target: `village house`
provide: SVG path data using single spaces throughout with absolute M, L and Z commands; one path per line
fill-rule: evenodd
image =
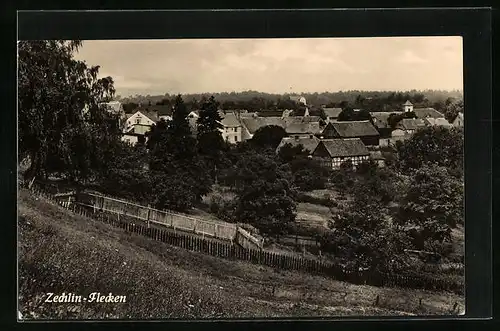
M 463 127 L 464 125 L 464 114 L 461 112 L 460 111 L 453 121 L 452 124 L 454 127 Z
M 324 120 L 328 123 L 329 122 L 335 121 L 337 120 L 339 115 L 342 111 L 342 108 L 323 108 L 324 113 L 326 117 L 326 120 Z
M 415 108 L 413 104 L 408 100 L 403 104 L 403 111 L 406 112 L 414 112 L 417 117 L 417 118 L 422 119 L 429 118 L 444 118 L 444 115 L 435 109 L 430 107 L 419 108 Z
M 391 137 L 391 134 L 393 130 L 393 128 L 389 125 L 388 120 L 390 115 L 393 114 L 401 114 L 401 112 L 370 112 L 370 114 L 372 118 L 373 124 L 379 132 L 381 140 L 382 139 L 387 139 Z
M 226 141 L 230 143 L 237 143 L 242 141 L 242 126 L 236 115 L 233 113 L 227 113 L 222 120 L 221 123 L 223 127 L 222 130 L 222 138 Z
M 448 122 L 445 118 L 434 118 L 431 117 L 423 119 L 428 126 L 436 126 L 449 128 L 453 127 L 453 124 Z
M 337 170 L 344 162 L 350 161 L 354 167 L 363 162 L 367 162 L 370 158 L 370 152 L 360 138 L 351 138 L 349 139 L 322 139 L 312 153 L 312 157 L 322 163 L 326 167 L 330 167 Z
M 291 95 L 290 97 L 290 101 L 291 100 L 295 102 L 300 103 L 304 105 L 307 105 L 305 97 L 301 96 Z
M 322 132 L 320 137 L 327 139 L 334 139 L 359 138 L 367 146 L 379 146 L 379 141 L 380 135 L 376 128 L 372 125 L 370 121 L 366 120 L 367 121 L 340 121 L 332 122 L 328 123 Z
M 392 135 L 393 136 L 410 135 L 420 128 L 422 128 L 426 126 L 426 124 L 423 119 L 404 118 L 397 124 L 395 130 L 393 130 Z
M 251 139 L 257 130 L 262 127 L 273 125 L 279 126 L 285 129 L 286 125 L 285 120 L 280 117 L 241 117 L 240 121 L 242 125 L 242 140 L 246 140 Z
M 300 136 L 290 137 L 284 137 L 276 149 L 276 153 L 278 153 L 281 148 L 286 145 L 289 144 L 293 147 L 295 147 L 301 145 L 305 151 L 308 151 L 310 155 L 316 148 L 320 141 L 320 139 L 313 135 L 308 135 L 310 136 L 306 136 L 298 137 Z

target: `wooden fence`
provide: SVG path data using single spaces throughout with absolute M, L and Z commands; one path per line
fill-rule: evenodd
M 139 234 L 170 245 L 223 258 L 246 261 L 275 268 L 287 270 L 294 270 L 328 276 L 340 281 L 344 281 L 356 284 L 365 284 L 377 286 L 396 286 L 408 288 L 418 288 L 430 290 L 454 292 L 460 294 L 464 293 L 464 284 L 443 279 L 438 279 L 427 276 L 416 277 L 393 274 L 386 274 L 378 272 L 348 272 L 341 266 L 324 261 L 314 260 L 304 257 L 282 254 L 259 249 L 247 248 L 228 242 L 223 242 L 186 234 L 182 234 L 160 227 L 150 227 L 145 220 L 133 223 L 124 218 L 120 218 L 118 214 L 111 214 L 87 208 L 78 204 L 64 204 L 64 200 L 57 199 L 52 195 L 40 190 L 35 187 L 33 191 L 63 206 L 80 215 L 93 218 L 122 229 L 128 232 Z
M 305 246 L 316 247 L 320 247 L 320 243 L 316 238 L 307 236 L 291 235 L 287 235 L 283 236 L 279 236 L 278 238 L 278 242 L 284 244 L 289 244 L 297 246 Z

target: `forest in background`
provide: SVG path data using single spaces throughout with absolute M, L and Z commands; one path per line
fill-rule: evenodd
M 405 91 L 367 91 L 351 90 L 347 91 L 314 93 L 304 93 L 298 94 L 305 97 L 309 106 L 316 107 L 341 107 L 350 106 L 356 108 L 361 108 L 371 111 L 391 111 L 400 110 L 402 103 L 408 100 L 421 107 L 432 107 L 438 110 L 444 110 L 448 102 L 464 99 L 462 91 L 456 90 L 449 91 L 441 90 L 427 90 L 421 91 L 417 90 Z M 295 109 L 299 107 L 297 103 L 290 100 L 290 96 L 297 94 L 274 94 L 255 91 L 243 91 L 245 92 L 184 94 L 183 98 L 189 109 L 199 109 L 203 100 L 213 96 L 217 99 L 223 110 L 236 109 L 244 109 L 251 111 L 286 109 Z M 126 97 L 117 96 L 116 100 L 123 102 L 126 111 L 135 109 L 139 104 L 146 105 L 160 105 L 173 104 L 176 95 L 166 94 L 164 95 L 138 95 Z

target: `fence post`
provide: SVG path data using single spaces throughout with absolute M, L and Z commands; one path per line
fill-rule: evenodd
M 147 219 L 147 227 L 149 230 L 150 226 L 150 216 L 151 208 L 149 204 L 148 203 Z

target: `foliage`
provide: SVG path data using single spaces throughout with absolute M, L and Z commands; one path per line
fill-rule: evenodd
M 358 121 L 367 120 L 372 121 L 372 118 L 368 110 L 363 109 L 356 111 L 351 107 L 347 107 L 342 110 L 342 111 L 338 116 L 338 121 Z
M 223 127 L 221 123 L 222 119 L 218 111 L 219 105 L 213 96 L 209 99 L 203 102 L 197 122 L 197 133 L 198 145 L 200 153 L 216 157 L 223 147 L 223 139 L 220 131 Z
M 403 103 L 407 100 L 420 107 L 434 107 L 438 110 L 434 105 L 437 103 L 444 103 L 447 98 L 462 98 L 462 92 L 457 90 L 451 91 L 429 90 L 399 92 L 395 91 L 361 91 L 352 90 L 346 91 L 315 93 L 301 93 L 306 98 L 308 105 L 344 108 L 346 104 L 355 105 L 356 108 L 361 108 L 370 111 L 388 111 L 400 110 Z M 211 94 L 206 93 L 185 95 L 185 100 L 200 100 L 204 97 L 208 97 L 212 94 L 221 104 L 221 108 L 226 110 L 233 109 L 245 109 L 249 111 L 259 111 L 263 109 L 296 109 L 298 104 L 290 100 L 290 94 L 273 94 L 254 91 L 245 91 L 241 92 L 226 92 Z M 164 95 L 148 96 L 138 96 L 123 98 L 123 102 L 132 102 L 145 104 L 150 100 L 155 103 L 160 102 L 164 99 L 170 100 L 176 96 L 165 94 Z M 358 105 L 356 102 L 357 96 L 361 96 L 362 103 Z
M 444 113 L 445 118 L 451 123 L 453 122 L 460 112 L 463 113 L 464 111 L 464 107 L 463 100 L 461 99 L 459 100 L 450 100 L 446 105 L 446 107 Z
M 25 176 L 27 178 L 46 176 L 55 172 L 63 174 L 72 181 L 79 182 L 87 180 L 105 166 L 101 157 L 106 146 L 119 138 L 118 119 L 100 108 L 99 104 L 112 98 L 115 92 L 112 77 L 98 78 L 99 66 L 89 67 L 83 62 L 75 60 L 73 55 L 83 43 L 81 41 L 40 40 L 36 41 L 22 41 L 18 43 L 18 56 L 19 60 L 18 75 L 19 131 L 19 151 L 21 158 L 28 156 L 32 163 Z
M 461 128 L 429 127 L 425 127 L 415 132 L 410 139 L 404 141 L 396 145 L 398 160 L 398 166 L 404 172 L 411 172 L 422 167 L 425 163 L 431 163 L 451 169 L 456 170 L 461 175 L 463 171 L 463 148 L 464 144 L 463 137 L 463 131 Z
M 99 179 L 100 183 L 100 188 L 103 192 L 111 195 L 125 198 L 140 202 L 148 202 L 151 191 L 151 185 L 149 173 L 147 165 L 147 152 L 144 146 L 137 145 L 133 146 L 120 141 L 107 150 L 109 159 L 111 160 Z
M 396 128 L 396 127 L 402 119 L 406 118 L 413 119 L 417 118 L 416 114 L 412 111 L 413 112 L 395 113 L 390 114 L 387 120 L 388 125 L 393 129 Z
M 289 165 L 291 172 L 293 185 L 298 189 L 304 191 L 310 191 L 316 189 L 324 189 L 330 174 L 330 169 L 326 168 L 318 161 L 309 157 L 309 152 L 304 149 L 302 145 L 293 146 L 287 143 L 279 149 L 278 156 L 279 160 L 284 164 Z
M 414 244 L 423 250 L 425 242 L 430 240 L 442 242 L 445 240 L 449 241 L 451 229 L 459 223 L 463 223 L 464 211 L 463 199 L 464 193 L 463 182 L 449 174 L 448 170 L 444 167 L 432 164 L 427 164 L 416 170 L 411 180 L 408 190 L 402 199 L 397 218 L 398 223 L 412 229 Z
M 211 181 L 205 172 L 206 165 L 199 157 L 197 151 L 196 140 L 192 135 L 187 119 L 187 111 L 181 96 L 177 96 L 172 121 L 167 122 L 161 121 L 152 129 L 148 143 L 150 159 L 149 164 L 153 184 L 152 189 L 154 205 L 158 208 L 174 209 L 180 211 L 185 211 L 201 200 L 202 196 L 210 192 Z
M 236 185 L 237 197 L 235 216 L 239 221 L 251 224 L 264 233 L 271 235 L 277 235 L 282 234 L 287 224 L 291 223 L 295 220 L 296 212 L 296 204 L 293 198 L 294 193 L 290 184 L 291 180 L 289 170 L 286 166 L 280 165 L 268 156 L 255 153 L 244 159 L 240 160 L 236 166 L 238 173 Z
M 354 271 L 363 270 L 375 270 L 385 272 L 391 271 L 401 266 L 404 262 L 402 256 L 405 246 L 406 235 L 386 222 L 386 210 L 378 203 L 366 195 L 356 195 L 354 200 L 350 203 L 347 208 L 336 215 L 330 224 L 333 232 L 323 238 L 323 245 L 326 250 L 330 250 L 340 257 L 344 258 L 348 263 L 347 268 Z
M 269 125 L 260 128 L 255 132 L 251 140 L 254 145 L 261 148 L 272 148 L 276 149 L 283 138 L 287 136 L 286 130 L 279 126 L 275 125 Z

